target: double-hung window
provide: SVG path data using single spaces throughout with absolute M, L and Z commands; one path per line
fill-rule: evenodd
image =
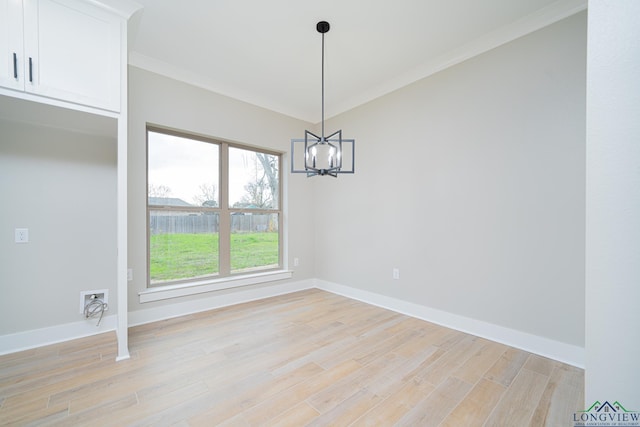
M 226 277 L 282 269 L 282 254 L 281 153 L 153 127 L 147 127 L 148 232 L 149 286 L 197 282 Z

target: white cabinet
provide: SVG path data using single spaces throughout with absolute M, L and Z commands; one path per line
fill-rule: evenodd
M 82 131 L 87 128 L 96 130 L 103 121 L 94 119 L 108 117 L 117 121 L 117 303 L 120 308 L 117 314 L 118 360 L 129 358 L 128 348 L 127 295 L 127 136 L 128 132 L 126 63 L 128 22 L 142 7 L 134 1 L 126 0 L 0 0 L 0 104 L 5 100 L 18 101 L 25 100 L 30 102 L 16 102 L 8 109 L 0 105 L 0 112 L 8 111 L 17 116 L 14 120 L 32 123 L 47 123 Z M 72 116 L 82 124 L 60 122 L 57 112 L 68 110 L 82 111 L 89 114 Z M 36 114 L 32 105 L 48 105 L 44 118 Z M 16 104 L 23 104 L 23 108 L 16 108 Z
M 24 90 L 22 65 L 23 57 L 23 25 L 22 0 L 0 0 L 0 53 L 2 56 L 0 59 L 0 86 L 8 87 L 13 89 Z
M 121 32 L 122 18 L 83 0 L 0 0 L 0 52 L 3 56 L 0 65 L 0 85 L 7 88 L 50 98 L 113 111 L 120 111 Z

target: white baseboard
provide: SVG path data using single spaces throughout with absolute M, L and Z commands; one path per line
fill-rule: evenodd
M 247 288 L 237 292 L 200 298 L 196 300 L 136 311 L 128 313 L 129 326 L 133 326 L 227 306 L 313 288 L 314 280 L 303 280 L 253 289 Z M 113 314 L 104 317 L 100 326 L 96 327 L 97 319 L 62 324 L 40 329 L 26 331 L 0 336 L 0 355 L 12 353 L 103 333 L 116 330 L 117 320 L 117 315 Z M 126 356 L 117 360 L 126 360 L 130 356 Z
M 344 296 L 437 324 L 514 347 L 568 364 L 584 369 L 585 352 L 584 348 L 486 322 L 473 319 L 398 299 L 322 280 L 316 279 L 315 284 L 316 288 Z
M 128 320 L 129 326 L 134 326 L 181 316 L 252 301 L 271 297 L 313 288 L 315 283 L 313 279 L 299 281 L 289 282 L 283 284 L 271 285 L 253 289 L 251 288 L 242 288 L 242 290 L 220 295 L 214 294 L 210 296 L 203 297 L 189 301 L 128 312 Z
M 8 354 L 39 347 L 94 335 L 111 331 L 115 331 L 117 322 L 117 314 L 112 314 L 103 317 L 100 326 L 96 326 L 97 322 L 96 318 L 58 325 L 0 336 L 0 355 Z
M 219 295 L 214 295 L 189 301 L 129 312 L 128 314 L 129 326 L 134 326 L 261 299 L 313 288 L 320 289 L 454 329 L 514 347 L 584 369 L 585 352 L 584 348 L 485 322 L 450 313 L 383 295 L 317 279 L 308 279 L 235 292 Z M 113 314 L 104 317 L 99 328 L 95 326 L 96 320 L 74 322 L 33 330 L 0 336 L 0 355 L 11 353 L 116 330 L 117 316 Z

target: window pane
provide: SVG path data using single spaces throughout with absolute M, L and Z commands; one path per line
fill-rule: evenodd
M 213 212 L 195 211 L 150 210 L 149 226 L 150 238 L 149 246 L 150 254 L 150 284 L 166 281 L 188 279 L 214 275 L 219 272 L 219 232 L 219 214 Z
M 231 213 L 230 259 L 232 273 L 269 268 L 275 268 L 279 266 L 279 214 Z
M 218 168 L 219 148 L 216 144 L 160 133 L 148 131 L 148 193 L 150 205 L 181 206 L 196 206 L 219 207 L 219 173 Z
M 237 208 L 278 209 L 279 205 L 279 156 L 233 147 L 229 147 L 229 207 Z
M 202 281 L 212 277 L 221 278 L 232 274 L 280 268 L 282 264 L 281 255 L 282 236 L 279 224 L 282 220 L 279 196 L 281 155 L 265 153 L 248 147 L 239 148 L 222 141 L 208 140 L 186 134 L 178 136 L 158 130 L 147 129 L 149 244 L 149 286 L 160 286 L 174 282 Z M 219 229 L 221 218 L 225 229 Z M 221 176 L 222 171 L 229 172 Z

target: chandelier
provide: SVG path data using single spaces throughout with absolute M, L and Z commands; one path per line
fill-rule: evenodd
M 306 129 L 304 138 L 291 139 L 291 173 L 306 173 L 308 177 L 319 175 L 336 177 L 340 174 L 347 173 L 354 173 L 354 163 L 355 139 L 342 139 L 342 130 L 337 131 L 325 137 L 325 129 L 324 118 L 325 114 L 324 89 L 324 37 L 331 27 L 327 21 L 319 21 L 316 26 L 317 31 L 322 34 L 322 108 L 321 137 Z

